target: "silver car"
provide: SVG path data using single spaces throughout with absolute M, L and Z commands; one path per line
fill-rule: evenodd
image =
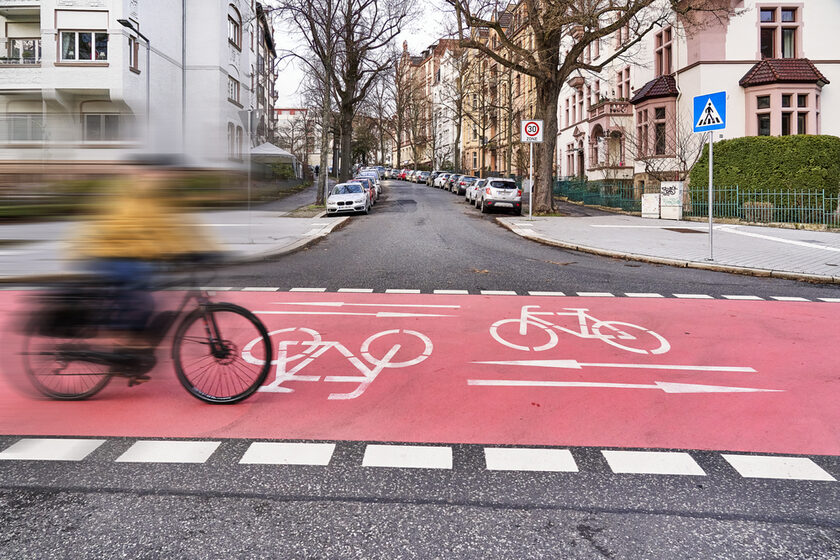
M 518 187 L 513 179 L 505 178 L 494 178 L 487 178 L 485 185 L 478 194 L 478 202 L 475 204 L 481 209 L 482 213 L 486 213 L 493 209 L 501 209 L 509 211 L 517 215 L 521 214 L 522 207 L 521 204 L 522 190 Z
M 357 182 L 349 182 L 335 185 L 332 190 L 327 200 L 327 214 L 336 214 L 344 212 L 361 212 L 365 214 L 369 213 L 371 204 L 369 196 L 362 184 Z
M 475 206 L 478 199 L 478 193 L 482 190 L 486 183 L 488 179 L 479 179 L 468 186 L 465 194 L 466 202 L 467 202 Z

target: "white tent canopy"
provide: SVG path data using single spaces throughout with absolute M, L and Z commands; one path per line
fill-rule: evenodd
M 288 162 L 292 163 L 296 161 L 295 156 L 289 152 L 270 143 L 266 142 L 251 149 L 251 156 L 254 162 L 255 161 L 266 163 Z

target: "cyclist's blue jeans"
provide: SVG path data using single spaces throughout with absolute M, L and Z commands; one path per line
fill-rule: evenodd
M 142 331 L 146 326 L 154 310 L 154 300 L 150 291 L 151 280 L 154 272 L 154 264 L 138 259 L 103 259 L 92 260 L 86 268 L 108 286 L 105 296 L 109 301 L 110 310 L 103 326 L 117 330 Z

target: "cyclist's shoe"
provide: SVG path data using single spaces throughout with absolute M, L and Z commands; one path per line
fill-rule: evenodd
M 137 375 L 128 375 L 128 386 L 130 387 L 142 384 L 150 380 L 151 378 L 150 376 L 143 374 L 139 374 Z

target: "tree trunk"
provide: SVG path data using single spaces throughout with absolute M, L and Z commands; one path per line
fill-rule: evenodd
M 320 158 L 318 181 L 318 185 L 316 191 L 316 205 L 324 205 L 328 181 L 329 157 L 329 138 L 331 111 L 331 87 L 330 72 L 325 70 L 324 96 L 322 102 L 322 134 L 320 146 L 321 151 Z
M 456 117 L 456 128 L 454 142 L 454 167 L 453 171 L 460 171 L 461 167 L 460 163 L 461 156 L 460 143 L 461 145 L 462 123 L 462 116 L 459 111 L 459 113 Z
M 537 114 L 543 122 L 543 142 L 535 150 L 535 176 L 533 190 L 534 214 L 554 212 L 553 189 L 553 165 L 558 128 L 557 117 L 558 98 L 560 91 L 560 87 L 555 81 L 537 81 Z
M 352 156 L 353 106 L 342 100 L 340 111 L 340 122 L 342 134 L 341 139 L 340 158 L 341 156 L 339 182 L 346 182 L 351 178 Z

